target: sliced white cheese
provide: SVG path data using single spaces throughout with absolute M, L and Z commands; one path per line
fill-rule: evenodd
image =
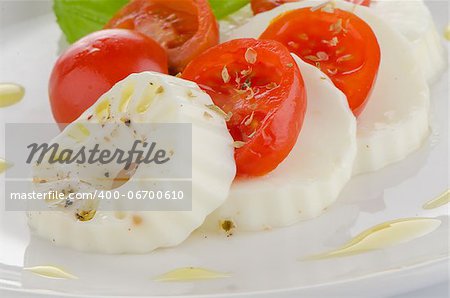
M 359 117 L 357 130 L 358 152 L 354 170 L 354 174 L 377 170 L 387 165 L 402 159 L 420 147 L 428 135 L 429 90 L 421 69 L 408 41 L 396 30 L 390 26 L 379 17 L 369 8 L 342 1 L 336 1 L 336 7 L 354 12 L 370 25 L 377 37 L 381 50 L 381 62 L 376 82 L 365 109 Z M 275 17 L 284 12 L 300 8 L 317 6 L 319 1 L 301 1 L 301 2 L 285 4 L 270 11 L 256 15 L 246 24 L 236 29 L 229 39 L 248 37 L 258 38 Z
M 107 253 L 140 253 L 147 252 L 159 247 L 174 246 L 186 239 L 194 229 L 201 225 L 207 215 L 223 203 L 227 197 L 235 172 L 233 140 L 228 131 L 223 116 L 206 106 L 212 104 L 212 99 L 194 83 L 166 75 L 150 72 L 131 75 L 118 83 L 56 138 L 56 142 L 74 148 L 85 144 L 90 149 L 94 143 L 99 142 L 109 148 L 113 149 L 138 139 L 152 136 L 152 132 L 135 123 L 188 123 L 192 125 L 192 211 L 140 211 L 144 208 L 133 211 L 105 211 L 100 204 L 110 204 L 118 208 L 124 200 L 111 203 L 101 200 L 98 206 L 92 206 L 93 210 L 97 210 L 92 219 L 84 221 L 77 220 L 76 209 L 90 207 L 85 205 L 64 207 L 58 206 L 56 211 L 28 212 L 29 226 L 40 236 L 51 240 L 58 245 L 66 246 L 80 250 Z M 42 191 L 51 189 L 62 190 L 70 186 L 73 192 L 92 192 L 101 189 L 99 176 L 104 178 L 105 167 L 110 171 L 110 177 L 115 177 L 121 169 L 112 164 L 101 167 L 94 165 L 79 166 L 75 164 L 50 166 L 43 163 L 34 168 L 35 179 L 44 183 L 36 183 L 36 188 Z M 152 177 L 160 169 L 153 164 L 141 164 L 129 180 L 114 190 L 126 195 L 128 191 L 153 190 L 153 181 L 144 179 Z M 177 142 L 180 135 L 173 134 L 173 139 L 168 135 L 168 141 Z M 106 122 L 105 128 L 92 131 L 92 126 L 99 127 Z M 169 181 L 167 186 L 175 188 L 177 182 Z M 130 119 L 129 124 L 123 119 Z
M 243 180 L 236 180 L 233 184 L 228 198 L 222 206 L 208 216 L 202 228 L 208 230 L 220 228 L 226 230 L 234 226 L 239 230 L 258 230 L 289 225 L 303 219 L 307 219 L 317 216 L 335 201 L 340 192 L 351 176 L 353 164 L 356 154 L 356 121 L 348 106 L 345 95 L 333 85 L 331 81 L 316 68 L 304 62 L 294 55 L 299 66 L 305 83 L 308 99 L 307 110 L 303 126 L 297 142 L 289 155 L 274 171 L 263 177 Z
M 442 38 L 436 29 L 431 13 L 423 0 L 378 0 L 371 2 L 370 9 L 377 15 L 389 24 L 392 28 L 400 33 L 410 42 L 410 46 L 428 82 L 431 83 L 436 80 L 446 67 L 447 63 L 447 57 L 442 42 Z M 220 21 L 220 30 L 221 40 L 229 40 L 235 30 L 250 21 L 253 15 L 249 4 Z M 317 3 L 322 3 L 324 0 L 317 0 Z M 256 29 L 263 32 L 264 28 Z
M 442 42 L 442 37 L 437 31 L 431 14 L 428 8 L 425 4 L 423 0 L 379 0 L 372 2 L 370 8 L 393 28 L 401 33 L 411 44 L 412 49 L 416 59 L 424 73 L 429 83 L 434 82 L 447 66 L 446 55 Z

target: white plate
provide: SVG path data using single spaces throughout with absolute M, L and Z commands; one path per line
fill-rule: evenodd
M 432 88 L 433 132 L 426 145 L 403 161 L 377 172 L 354 178 L 344 190 L 337 203 L 320 217 L 291 227 L 258 233 L 238 234 L 228 238 L 222 235 L 193 235 L 183 244 L 175 248 L 158 250 L 147 255 L 100 255 L 81 253 L 58 247 L 29 235 L 24 214 L 20 212 L 4 212 L 4 199 L 0 207 L 0 289 L 29 297 L 32 294 L 94 296 L 123 295 L 216 295 L 276 296 L 309 295 L 324 296 L 362 295 L 378 297 L 410 291 L 444 281 L 448 278 L 448 205 L 426 211 L 421 206 L 449 188 L 448 169 L 448 72 Z M 50 4 L 42 1 L 22 2 L 0 2 L 0 82 L 17 82 L 26 87 L 26 95 L 21 103 L 0 110 L 1 124 L 9 122 L 47 122 L 52 119 L 47 98 L 47 81 L 58 52 L 61 34 L 49 10 Z M 361 231 L 388 220 L 417 216 L 426 217 L 439 217 L 443 221 L 438 229 L 424 236 L 402 244 L 357 255 L 323 260 L 305 261 L 304 257 L 339 247 Z M 230 274 L 227 278 L 189 282 L 156 282 L 154 277 L 176 268 L 189 266 L 202 267 Z M 61 280 L 44 278 L 23 270 L 23 266 L 58 265 L 76 275 L 79 279 Z M 429 3 L 441 31 L 448 22 L 446 1 Z M 2 199 L 4 191 L 2 174 L 0 190 Z M 0 148 L 0 156 L 4 156 L 4 144 Z M 4 131 L 0 128 L 0 138 L 4 140 Z

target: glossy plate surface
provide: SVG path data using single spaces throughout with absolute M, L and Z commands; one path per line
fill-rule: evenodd
M 423 208 L 424 204 L 447 191 L 449 183 L 448 132 L 449 94 L 448 71 L 432 87 L 432 132 L 425 146 L 401 162 L 374 173 L 355 177 L 344 190 L 336 203 L 320 217 L 291 227 L 258 233 L 236 234 L 232 236 L 195 234 L 180 246 L 143 255 L 102 255 L 81 253 L 53 246 L 45 241 L 30 236 L 23 212 L 4 212 L 4 173 L 0 177 L 0 289 L 17 293 L 22 292 L 31 297 L 43 295 L 97 296 L 120 295 L 126 296 L 173 295 L 224 295 L 274 296 L 309 295 L 359 295 L 379 297 L 409 291 L 444 281 L 448 278 L 449 204 L 430 209 Z M 0 1 L 0 82 L 14 82 L 25 86 L 25 97 L 20 103 L 0 109 L 0 139 L 4 139 L 4 122 L 47 122 L 52 121 L 47 95 L 47 82 L 53 64 L 63 44 L 61 33 L 50 12 L 50 3 L 43 1 Z M 434 218 L 441 221 L 417 234 L 400 232 L 405 241 L 388 246 L 374 238 L 363 240 L 362 247 L 369 241 L 379 249 L 347 256 L 312 259 L 308 257 L 340 248 L 361 232 L 388 221 L 416 217 Z M 174 269 L 193 266 L 213 270 L 216 278 L 173 282 L 165 280 L 160 276 Z M 56 266 L 65 270 L 76 278 L 60 279 L 44 277 L 24 268 L 49 265 Z M 448 2 L 434 1 L 429 3 L 440 33 L 448 22 Z M 5 154 L 4 143 L 0 148 L 0 158 Z

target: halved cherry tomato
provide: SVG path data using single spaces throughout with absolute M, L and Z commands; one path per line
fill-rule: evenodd
M 254 14 L 258 14 L 262 12 L 268 11 L 283 4 L 291 2 L 298 2 L 302 0 L 251 0 L 251 7 Z M 366 6 L 370 6 L 371 0 L 345 0 L 347 1 L 356 4 Z
M 369 25 L 353 13 L 330 7 L 313 9 L 308 7 L 286 12 L 277 17 L 262 34 L 259 38 L 276 40 L 287 46 L 290 51 L 296 54 L 306 62 L 316 66 L 329 76 L 335 85 L 346 95 L 351 109 L 356 116 L 360 114 L 364 108 L 377 76 L 380 60 L 380 48 L 376 37 Z
M 70 123 L 76 119 L 102 95 L 116 83 L 132 73 L 147 71 L 168 72 L 166 52 L 156 42 L 142 34 L 130 30 L 116 29 L 114 30 L 104 30 L 93 33 L 79 40 L 60 56 L 55 65 L 51 74 L 49 85 L 49 96 L 53 114 L 56 121 L 62 124 Z
M 123 28 L 136 30 L 154 39 L 159 42 L 161 46 L 167 50 L 169 58 L 169 70 L 173 75 L 183 70 L 187 63 L 207 49 L 219 43 L 219 32 L 217 22 L 207 0 L 133 0 L 119 11 L 104 28 Z
M 219 45 L 205 52 L 190 63 L 182 74 L 183 78 L 196 82 L 211 96 L 216 106 L 232 116 L 227 123 L 230 133 L 238 145 L 235 151 L 235 157 L 238 176 L 261 176 L 275 169 L 287 156 L 295 144 L 301 129 L 306 109 L 306 95 L 303 80 L 297 65 L 285 46 L 275 41 L 248 39 L 237 39 Z

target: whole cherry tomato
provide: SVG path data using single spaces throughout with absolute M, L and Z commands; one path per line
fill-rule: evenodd
M 75 43 L 64 53 L 58 59 L 51 74 L 49 85 L 49 96 L 53 114 L 56 121 L 62 124 L 70 123 L 75 120 L 103 94 L 111 88 L 114 84 L 128 76 L 129 74 L 146 71 L 168 72 L 166 51 L 156 42 L 148 37 L 135 31 L 119 29 L 113 30 L 104 30 L 93 33 L 81 39 Z

